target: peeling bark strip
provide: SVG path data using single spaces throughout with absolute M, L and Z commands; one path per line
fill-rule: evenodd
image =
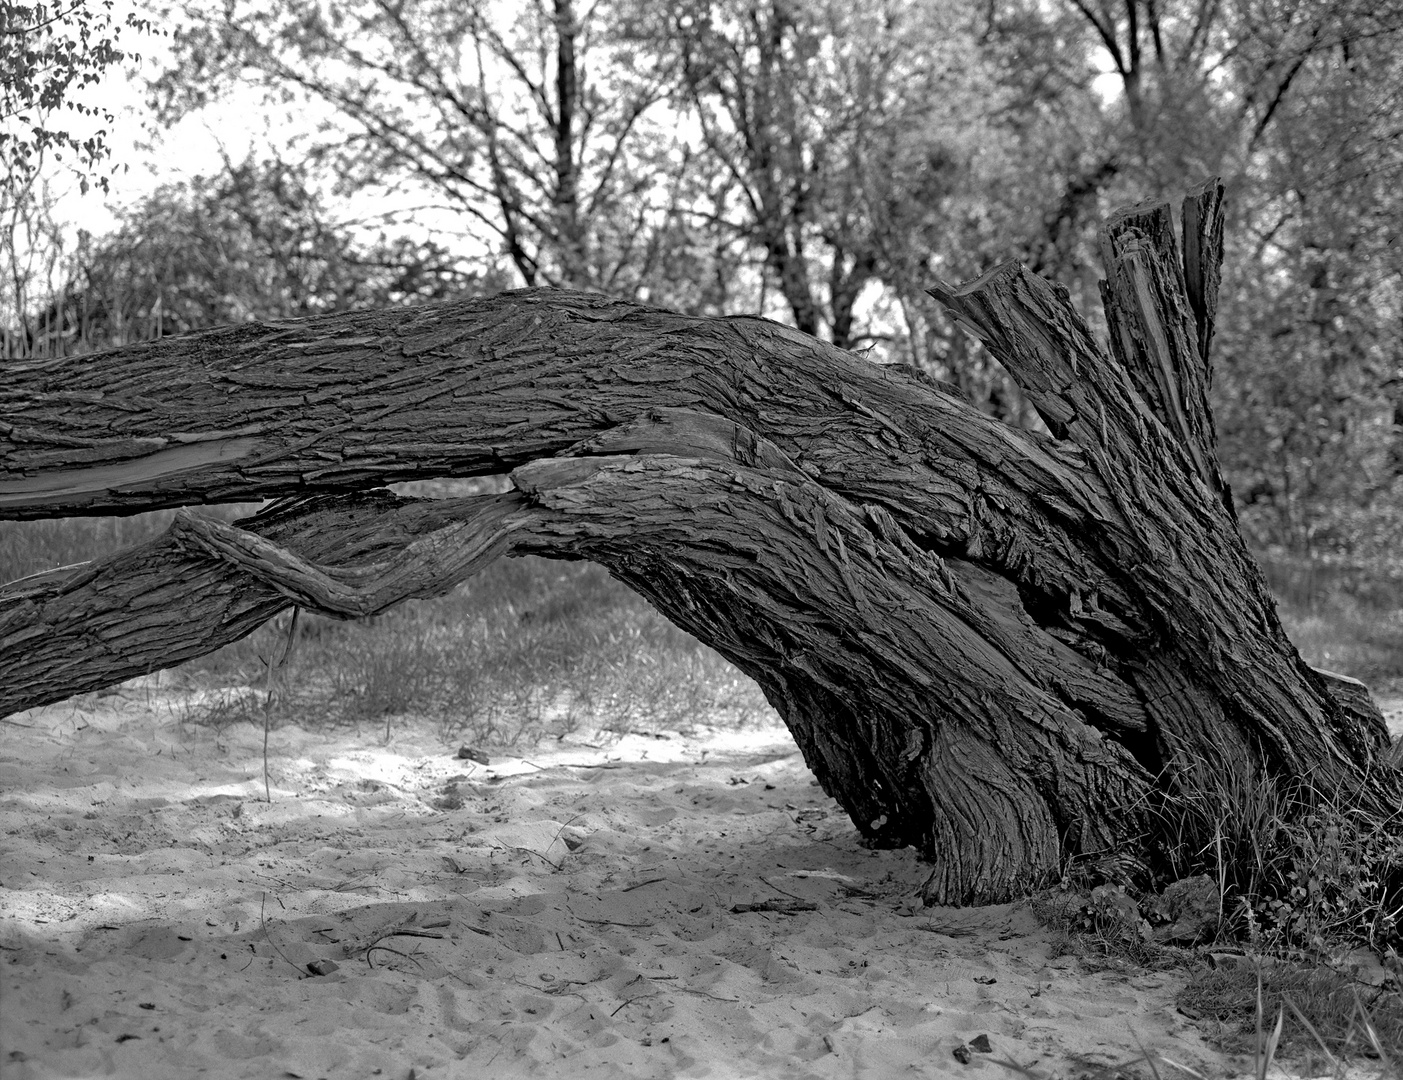
M 1187 200 L 1182 253 L 1163 205 L 1119 213 L 1104 231 L 1114 355 L 1104 353 L 1062 291 L 1010 263 L 959 289 L 941 284 L 932 292 L 994 351 L 1045 417 L 1054 439 L 1009 429 L 911 372 L 886 369 L 760 319 L 693 319 L 577 294 L 531 291 L 471 302 L 226 329 L 85 358 L 6 364 L 0 397 L 0 518 L 115 512 L 272 494 L 295 496 L 231 527 L 182 513 L 165 536 L 102 561 L 0 586 L 0 716 L 200 655 L 243 636 L 292 603 L 348 618 L 447 590 L 498 556 L 528 554 L 595 560 L 755 678 L 790 727 L 811 768 L 873 844 L 914 844 L 935 863 L 927 894 L 947 903 L 1001 899 L 1056 876 L 1070 854 L 1149 853 L 1156 786 L 1186 783 L 1185 761 L 1357 787 L 1373 776 L 1387 732 L 1362 688 L 1308 669 L 1286 639 L 1260 575 L 1243 548 L 1217 467 L 1206 391 L 1221 229 L 1221 188 L 1208 186 Z M 402 479 L 508 470 L 517 488 L 507 495 L 435 502 L 350 490 Z

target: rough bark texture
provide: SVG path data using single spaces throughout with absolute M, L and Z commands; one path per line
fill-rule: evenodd
M 755 678 L 789 725 L 815 774 L 874 844 L 914 844 L 935 863 L 927 895 L 941 901 L 997 900 L 1056 875 L 1069 855 L 1147 850 L 1151 794 L 1192 762 L 1356 786 L 1371 774 L 1387 741 L 1382 719 L 1359 687 L 1307 668 L 1284 635 L 1259 572 L 1243 548 L 1216 460 L 1206 389 L 1221 237 L 1221 188 L 1210 184 L 1187 200 L 1182 255 L 1166 205 L 1118 213 L 1105 228 L 1106 300 L 1114 353 L 1106 355 L 1062 291 L 1011 263 L 936 296 L 994 352 L 1035 403 L 1053 438 L 1010 429 L 911 371 L 886 369 L 761 319 L 694 319 L 578 294 L 534 291 L 469 302 L 225 329 L 94 356 L 7 365 L 0 395 L 0 518 L 122 512 L 267 495 L 292 497 L 233 527 L 182 514 L 165 537 L 105 560 L 0 588 L 0 715 L 194 657 L 244 635 L 291 603 L 350 617 L 444 591 L 497 556 L 528 553 L 595 560 Z M 511 494 L 437 502 L 350 491 L 397 480 L 510 471 L 517 487 Z

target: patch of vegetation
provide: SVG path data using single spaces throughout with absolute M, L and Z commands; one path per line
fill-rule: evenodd
M 584 728 L 622 733 L 637 729 L 688 729 L 703 724 L 743 725 L 770 712 L 755 684 L 595 565 L 529 558 L 501 560 L 445 597 L 403 604 L 371 619 L 346 622 L 300 612 L 291 654 L 270 684 L 266 661 L 282 655 L 292 619 L 286 614 L 227 647 L 174 669 L 173 676 L 199 694 L 180 709 L 181 718 L 220 729 L 239 722 L 333 726 L 383 725 L 387 739 L 398 716 L 431 716 L 445 740 L 511 746 Z M 173 510 L 127 517 L 70 518 L 29 522 L 0 522 L 0 581 L 101 557 L 150 539 L 168 527 Z M 200 510 L 227 521 L 252 513 L 254 506 L 237 505 Z M 401 486 L 421 495 L 456 494 L 425 483 Z
M 1035 914 L 1056 932 L 1054 952 L 1075 954 L 1090 969 L 1189 967 L 1191 974 L 1177 1004 L 1227 1051 L 1253 1052 L 1260 1078 L 1277 1055 L 1306 1060 L 1300 1076 L 1318 1075 L 1321 1060 L 1337 1075 L 1341 1063 L 1362 1056 L 1380 1062 L 1380 1077 L 1393 1077 L 1403 1051 L 1403 809 L 1373 809 L 1349 792 L 1321 792 L 1302 784 L 1291 790 L 1267 777 L 1251 777 L 1195 765 L 1182 768 L 1183 787 L 1158 810 L 1166 821 L 1158 881 L 1203 883 L 1218 909 L 1195 912 L 1205 930 L 1193 948 L 1174 947 L 1165 940 L 1164 928 L 1151 925 L 1166 895 L 1144 888 L 1149 868 L 1114 858 L 1081 861 L 1069 867 L 1059 888 L 1034 899 Z
M 1359 679 L 1376 691 L 1403 688 L 1403 558 L 1362 560 L 1328 557 L 1305 558 L 1274 551 L 1254 553 L 1278 602 L 1278 610 L 1287 633 L 1309 664 Z
M 1310 967 L 1280 963 L 1242 963 L 1198 972 L 1176 999 L 1178 1009 L 1202 1023 L 1211 1038 L 1230 1053 L 1251 1053 L 1258 1048 L 1268 1018 L 1273 1029 L 1277 1015 L 1282 1016 L 1281 1032 L 1275 1047 L 1278 1054 L 1304 1060 L 1304 1075 L 1318 1075 L 1322 1062 L 1318 1060 L 1323 1051 L 1328 1060 L 1364 1056 L 1389 1064 L 1403 1051 L 1403 997 L 1396 992 L 1360 985 L 1343 973 L 1320 966 Z
M 395 719 L 410 714 L 435 718 L 445 741 L 511 746 L 584 728 L 622 733 L 637 729 L 686 729 L 709 723 L 746 724 L 769 711 L 757 687 L 724 659 L 666 621 L 645 602 L 593 564 L 553 562 L 532 557 L 500 561 L 447 596 L 428 601 L 408 602 L 372 619 L 347 622 L 302 614 L 288 663 L 279 674 L 273 720 L 328 726 L 383 724 L 388 739 Z M 197 686 L 263 686 L 265 658 L 276 654 L 288 632 L 290 618 L 284 615 L 243 640 L 182 666 L 179 672 Z M 261 712 L 247 718 L 262 723 Z
M 1369 800 L 1344 791 L 1322 792 L 1301 784 L 1289 788 L 1267 776 L 1225 771 L 1196 764 L 1181 767 L 1182 785 L 1158 811 L 1166 822 L 1163 864 L 1170 881 L 1204 873 L 1218 884 L 1221 934 L 1273 952 L 1320 955 L 1342 946 L 1364 946 L 1381 952 L 1403 944 L 1403 809 L 1370 806 Z
M 1185 1011 L 1211 1019 L 1228 1049 L 1250 1043 L 1263 1054 L 1321 1052 L 1340 1059 L 1362 1054 L 1387 1062 L 1403 1057 L 1403 963 L 1403 809 L 1376 807 L 1353 791 L 1319 791 L 1307 785 L 1285 786 L 1267 777 L 1225 773 L 1201 765 L 1188 770 L 1193 797 L 1178 796 L 1165 810 L 1173 824 L 1172 841 L 1164 853 L 1171 877 L 1205 873 L 1217 883 L 1220 906 L 1217 941 L 1240 945 L 1256 964 L 1197 972 L 1184 991 Z M 1356 983 L 1346 969 L 1362 953 L 1374 968 L 1378 987 Z M 1282 1018 L 1272 1027 L 1279 1035 L 1269 1048 L 1261 1043 L 1263 1016 Z

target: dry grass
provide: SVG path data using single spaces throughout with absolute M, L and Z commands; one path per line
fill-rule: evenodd
M 1257 553 L 1257 559 L 1278 602 L 1278 609 L 1287 632 L 1309 664 L 1357 678 L 1376 689 L 1396 687 L 1403 691 L 1403 559 L 1365 563 L 1335 559 L 1306 559 L 1279 553 Z
M 1382 987 L 1358 981 L 1338 963 L 1323 957 L 1306 959 L 1296 950 L 1271 949 L 1223 951 L 1234 947 L 1219 943 L 1194 950 L 1157 946 L 1141 921 L 1127 918 L 1088 897 L 1061 889 L 1035 898 L 1032 905 L 1041 922 L 1057 930 L 1048 956 L 1076 955 L 1085 971 L 1185 970 L 1188 978 L 1175 1003 L 1178 1011 L 1193 1020 L 1207 1039 L 1226 1052 L 1251 1057 L 1250 1075 L 1257 1080 L 1273 1077 L 1344 1077 L 1403 1080 L 1403 995 L 1396 963 Z M 1173 1060 L 1144 1051 L 1142 1057 L 1111 1070 L 1090 1068 L 1086 1078 L 1191 1076 L 1212 1080 Z M 1037 1080 L 1052 1080 L 1009 1060 L 1002 1062 L 1008 1069 Z
M 1283 1056 L 1304 1061 L 1308 1075 L 1319 1075 L 1322 1053 L 1337 1061 L 1360 1057 L 1371 1058 L 1386 1066 L 1403 1051 L 1403 1000 L 1397 992 L 1359 985 L 1341 972 L 1324 967 L 1271 963 L 1257 965 L 1246 963 L 1199 972 L 1180 993 L 1175 1004 L 1188 1015 L 1200 1020 L 1212 1039 L 1233 1053 L 1251 1053 L 1258 1046 L 1261 1033 L 1281 1015 L 1282 1027 L 1275 1051 Z
M 438 722 L 444 740 L 506 747 L 582 729 L 612 731 L 686 729 L 709 723 L 746 724 L 769 712 L 756 686 L 713 651 L 670 624 L 636 596 L 594 565 L 526 558 L 500 561 L 444 598 L 408 602 L 370 619 L 347 623 L 303 614 L 289 662 L 279 676 L 273 722 L 293 720 L 305 726 L 383 725 L 387 738 L 398 716 L 429 716 Z M 285 615 L 242 641 L 184 665 L 179 672 L 195 686 L 255 686 L 288 630 Z M 228 722 L 231 712 L 244 707 L 250 720 L 261 717 L 252 698 L 236 692 L 212 698 L 211 722 Z
M 302 614 L 290 658 L 270 684 L 266 660 L 281 654 L 290 620 L 286 614 L 239 642 L 175 669 L 174 676 L 200 695 L 181 712 L 184 720 L 219 727 L 241 722 L 297 722 L 305 726 L 382 725 L 387 738 L 398 716 L 428 716 L 437 721 L 445 740 L 512 746 L 582 728 L 611 731 L 683 729 L 710 723 L 745 724 L 770 712 L 756 685 L 714 652 L 676 628 L 596 565 L 527 558 L 500 561 L 444 598 L 403 604 L 371 619 L 347 622 Z M 124 518 L 84 518 L 0 523 L 0 581 L 89 559 L 150 539 L 169 525 L 171 511 Z M 227 521 L 251 512 L 246 505 L 202 509 Z
M 0 521 L 0 584 L 43 571 L 95 559 L 147 541 L 166 530 L 175 512 L 168 510 L 122 517 L 80 517 L 30 521 Z M 201 508 L 200 513 L 226 521 L 249 515 L 257 509 L 257 504 L 231 504 L 222 506 Z

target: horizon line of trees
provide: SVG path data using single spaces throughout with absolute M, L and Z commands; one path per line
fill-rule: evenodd
M 50 228 L 45 273 L 43 200 L 9 187 L 0 198 L 6 273 L 0 329 L 6 359 L 93 350 L 229 322 L 436 300 L 532 285 L 586 289 L 695 314 L 761 313 L 883 362 L 917 365 L 1012 424 L 1037 423 L 1009 378 L 924 292 L 936 278 L 968 279 L 1010 256 L 1063 285 L 1094 325 L 1100 320 L 1095 226 L 1111 206 L 1174 196 L 1210 174 L 1228 183 L 1227 251 L 1214 355 L 1220 455 L 1250 541 L 1303 553 L 1387 554 L 1403 516 L 1403 5 L 1347 0 L 1055 0 L 881 0 L 858 9 L 816 0 L 540 0 L 507 8 L 477 0 L 354 0 L 350 3 L 232 0 L 215 11 L 193 1 L 177 9 L 175 63 L 150 88 L 161 125 L 234 93 L 262 92 L 268 111 L 314 117 L 274 154 L 225 163 L 221 173 L 166 186 L 122 213 L 117 230 L 63 251 Z M 373 230 L 339 221 L 334 206 L 373 195 L 437 205 L 436 228 L 391 218 Z

